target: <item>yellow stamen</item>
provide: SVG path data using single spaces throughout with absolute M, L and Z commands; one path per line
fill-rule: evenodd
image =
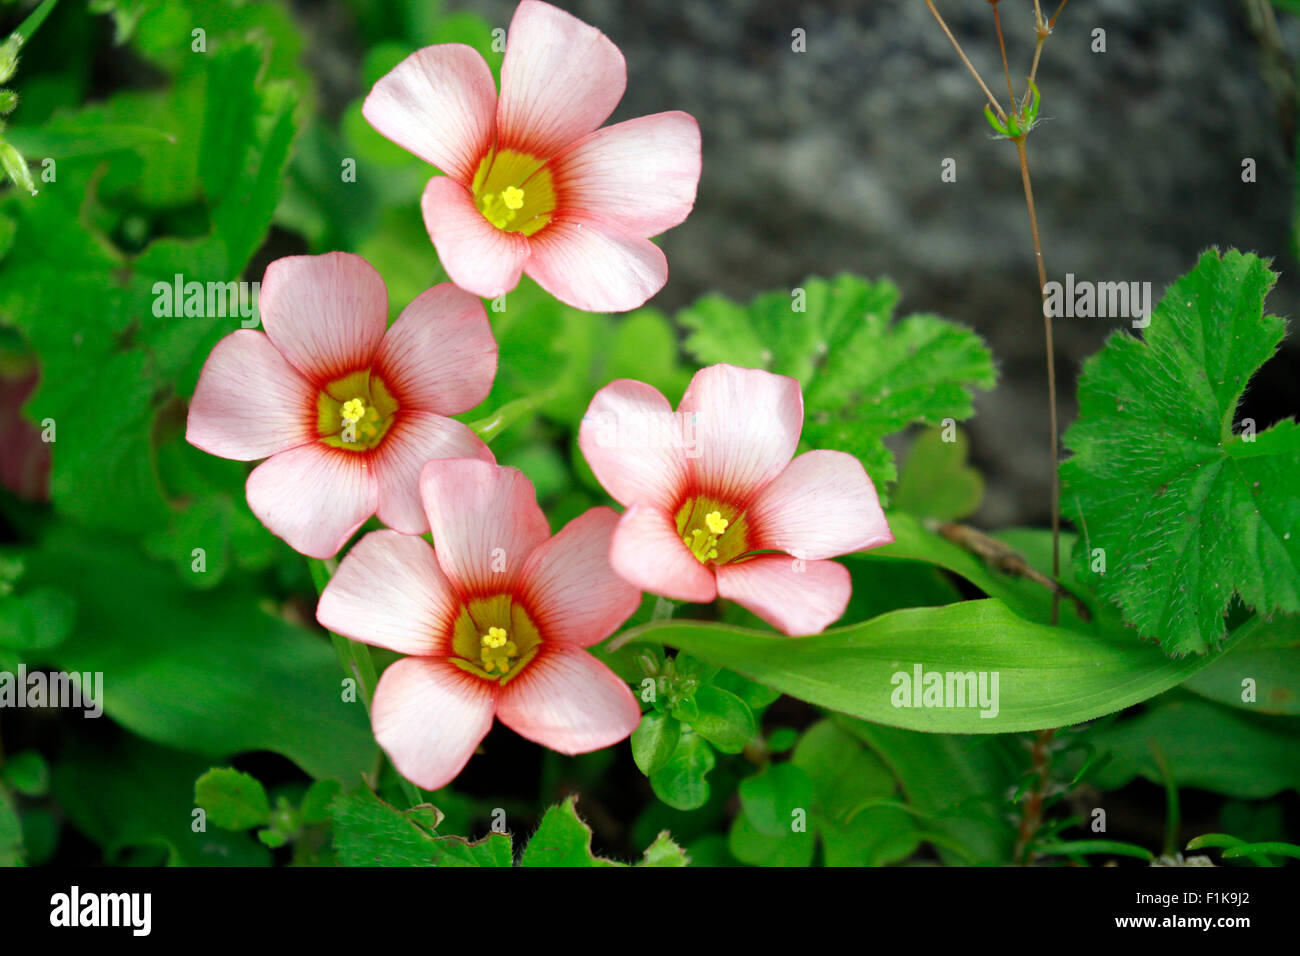
M 676 515 L 677 532 L 694 557 L 702 563 L 715 562 L 725 565 L 748 551 L 747 524 L 742 510 L 724 501 L 702 496 L 687 500 L 679 508 Z
M 505 206 L 511 210 L 518 210 L 523 207 L 524 195 L 524 190 L 513 186 L 509 186 L 500 194 Z
M 342 405 L 341 417 L 348 423 L 355 424 L 363 418 L 366 412 L 366 406 L 360 398 L 353 398 Z
M 496 669 L 503 675 L 507 673 L 518 653 L 517 645 L 508 639 L 507 631 L 502 627 L 491 626 L 487 634 L 481 636 L 481 658 L 483 669 L 490 674 Z

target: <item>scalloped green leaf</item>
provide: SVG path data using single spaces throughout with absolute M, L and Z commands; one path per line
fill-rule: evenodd
M 973 415 L 972 391 L 991 388 L 996 378 L 991 354 L 981 338 L 969 329 L 934 315 L 913 314 L 894 322 L 892 315 L 900 294 L 889 280 L 870 281 L 845 273 L 830 279 L 810 278 L 794 290 L 767 292 L 743 306 L 717 295 L 706 296 L 677 314 L 677 322 L 690 332 L 684 348 L 703 365 L 725 362 L 768 370 L 798 378 L 804 390 L 805 412 L 804 439 L 810 447 L 840 449 L 859 457 L 881 493 L 898 476 L 892 454 L 882 439 L 914 424 L 941 425 L 946 418 L 961 420 Z
M 1235 595 L 1260 613 L 1300 612 L 1300 428 L 1289 418 L 1256 435 L 1251 428 L 1234 434 L 1236 409 L 1252 376 L 1276 351 L 1286 329 L 1283 320 L 1262 310 L 1276 277 L 1265 262 L 1253 255 L 1209 250 L 1194 269 L 1171 286 L 1155 310 L 1142 340 L 1117 331 L 1085 365 L 1079 385 L 1080 418 L 1063 439 L 1074 455 L 1062 464 L 1063 505 L 1081 531 L 1074 555 L 1080 577 L 1122 610 L 1126 620 L 1172 655 L 1204 652 L 1220 644 L 1226 632 L 1224 615 Z M 1092 570 L 1098 554 L 1104 555 L 1104 574 Z

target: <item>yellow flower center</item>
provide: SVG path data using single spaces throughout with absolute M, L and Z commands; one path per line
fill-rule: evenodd
M 354 398 L 345 403 L 342 408 L 341 413 L 342 418 L 346 423 L 354 424 L 360 421 L 365 415 L 366 409 L 362 399 Z
M 480 163 L 473 180 L 471 188 L 477 208 L 496 229 L 530 236 L 548 224 L 556 207 L 556 200 L 552 176 L 542 160 L 527 154 L 511 150 L 490 151 Z
M 452 662 L 463 670 L 483 679 L 504 683 L 514 678 L 534 658 L 541 641 L 540 634 L 525 609 L 507 593 L 491 597 L 471 599 L 461 610 L 452 631 Z
M 721 564 L 726 563 L 745 553 L 747 549 L 745 520 L 742 512 L 733 506 L 708 498 L 701 497 L 688 500 L 680 507 L 676 516 L 677 530 L 687 548 L 702 563 L 713 562 Z
M 508 639 L 507 631 L 502 627 L 490 626 L 488 633 L 481 636 L 481 659 L 483 668 L 488 674 L 492 674 L 494 670 L 499 671 L 501 675 L 505 675 L 518 654 L 518 646 Z
M 350 451 L 367 451 L 378 446 L 390 427 L 398 407 L 397 403 L 382 381 L 366 370 L 350 374 L 327 385 L 317 398 L 317 432 L 321 440 L 330 446 Z

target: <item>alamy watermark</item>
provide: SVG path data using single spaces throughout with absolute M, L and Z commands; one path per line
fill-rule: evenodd
M 597 412 L 586 415 L 583 421 L 591 424 L 596 445 L 603 448 L 669 448 L 681 450 L 687 458 L 699 457 L 699 440 L 697 434 L 697 412 L 641 411 L 619 413 L 611 412 Z
M 1130 319 L 1133 328 L 1146 328 L 1150 323 L 1152 293 L 1151 282 L 1096 282 L 1085 280 L 1076 281 L 1074 273 L 1066 273 L 1065 282 L 1049 281 L 1043 288 L 1045 314 L 1053 318 L 1117 318 Z
M 897 708 L 979 708 L 981 718 L 996 718 L 999 712 L 999 671 L 960 672 L 926 671 L 920 663 L 914 665 L 912 672 L 898 671 L 891 676 L 890 682 L 895 688 L 891 695 L 891 704 Z
M 19 664 L 16 672 L 0 671 L 0 708 L 45 708 L 82 709 L 86 718 L 99 718 L 103 713 L 103 672 L 81 672 L 81 673 L 29 671 L 25 664 Z
M 160 318 L 193 317 L 223 318 L 240 316 L 242 328 L 256 328 L 259 323 L 257 305 L 261 282 L 257 281 L 200 282 L 196 280 L 186 281 L 182 273 L 176 273 L 172 282 L 160 281 L 154 283 L 152 290 L 154 296 L 153 315 Z

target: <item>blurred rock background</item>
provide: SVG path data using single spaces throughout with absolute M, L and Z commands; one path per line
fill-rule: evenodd
M 695 214 L 663 239 L 672 276 L 655 303 L 671 310 L 714 288 L 742 300 L 768 288 L 793 287 L 805 276 L 846 270 L 899 283 L 904 311 L 933 311 L 971 325 L 989 340 L 1002 371 L 998 390 L 980 396 L 971 432 L 974 458 L 990 482 L 981 524 L 1044 523 L 1048 516 L 1046 377 L 1032 247 L 1014 147 L 993 139 L 980 110 L 984 99 L 922 0 L 559 0 L 559 5 L 607 32 L 628 59 L 628 91 L 613 120 L 678 108 L 697 116 L 704 136 L 704 169 Z M 1300 53 L 1300 18 L 1262 13 L 1265 0 L 1070 0 L 1044 50 L 1038 78 L 1045 120 L 1028 144 L 1048 278 L 1152 282 L 1153 300 L 1210 245 L 1235 246 L 1272 257 L 1283 277 L 1270 302 L 1272 312 L 1294 314 L 1296 261 L 1291 251 L 1295 53 Z M 327 110 L 357 96 L 347 9 L 330 4 L 298 2 L 294 13 L 314 27 L 318 41 L 308 52 Z M 992 90 L 1006 93 L 988 0 L 937 0 L 937 5 Z M 1074 384 L 1080 364 L 1122 321 L 1062 318 L 1056 327 L 1062 430 L 1074 418 Z M 1265 424 L 1300 411 L 1295 338 L 1255 382 L 1243 411 Z M 1022 92 L 1033 51 L 1033 0 L 1000 0 L 1016 92 Z M 448 4 L 507 26 L 515 0 L 460 0 Z M 956 183 L 940 181 L 943 159 L 956 159 Z M 1242 183 L 1242 159 L 1256 160 L 1256 183 Z M 795 28 L 806 31 L 806 52 L 791 51 Z M 1105 30 L 1106 53 L 1093 53 L 1093 30 Z M 1043 0 L 1045 16 L 1056 10 L 1056 0 Z

